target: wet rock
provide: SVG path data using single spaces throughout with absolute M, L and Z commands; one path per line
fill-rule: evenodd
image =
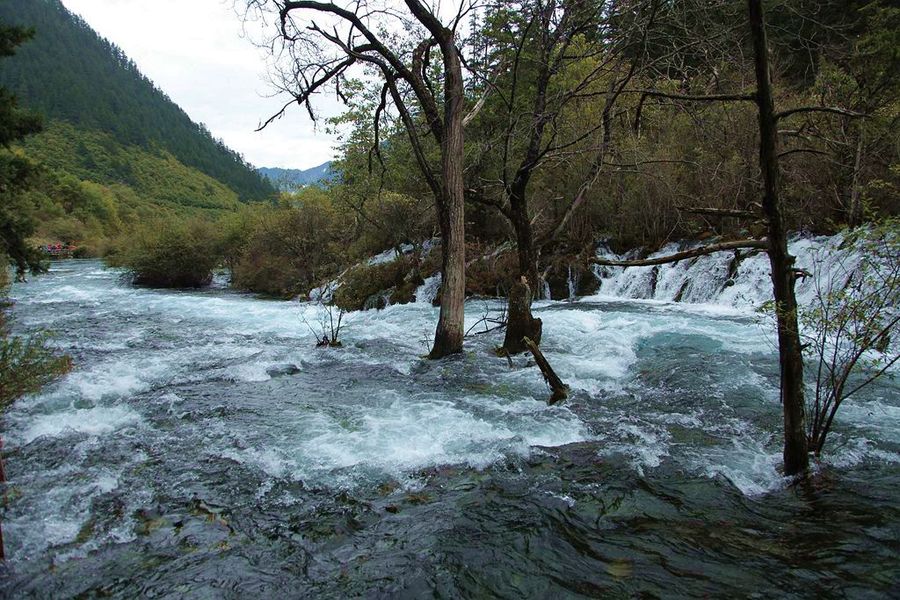
M 590 265 L 577 262 L 559 261 L 551 266 L 546 275 L 546 281 L 550 290 L 551 300 L 564 300 L 577 296 L 585 296 L 595 294 L 600 286 L 600 281 Z
M 295 364 L 287 364 L 283 365 L 278 365 L 268 368 L 266 371 L 269 376 L 273 378 L 293 375 L 300 373 L 301 369 Z

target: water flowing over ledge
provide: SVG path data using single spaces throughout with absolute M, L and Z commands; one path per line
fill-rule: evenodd
M 763 252 L 750 252 L 743 250 L 736 252 L 721 252 L 663 265 L 625 268 L 594 265 L 594 272 L 600 281 L 599 297 L 658 300 L 662 301 L 720 305 L 744 309 L 753 309 L 772 299 L 772 287 L 768 255 Z M 817 273 L 819 281 L 846 279 L 845 273 L 851 271 L 860 258 L 857 249 L 844 247 L 845 235 L 838 234 L 833 236 L 794 236 L 789 244 L 789 251 L 797 258 L 796 267 L 810 274 Z M 816 298 L 816 277 L 802 277 L 797 283 L 797 297 L 800 304 L 810 305 Z M 669 243 L 647 258 L 661 257 L 702 245 L 698 243 Z M 619 256 L 602 246 L 597 253 L 598 258 L 614 260 L 626 260 L 634 257 L 635 252 Z M 569 289 L 577 289 L 577 284 L 572 282 Z

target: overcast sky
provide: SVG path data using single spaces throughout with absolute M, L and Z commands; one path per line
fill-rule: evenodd
M 262 39 L 259 30 L 245 32 L 241 20 L 234 11 L 230 0 L 62 0 L 68 9 L 83 17 L 94 30 L 120 47 L 156 85 L 185 110 L 194 121 L 205 123 L 215 137 L 219 137 L 256 166 L 296 168 L 310 168 L 333 158 L 334 139 L 325 133 L 323 123 L 316 131 L 304 108 L 293 106 L 286 116 L 259 133 L 253 132 L 260 122 L 278 110 L 284 101 L 271 98 L 272 90 L 267 82 L 265 53 L 250 41 Z M 338 110 L 335 102 L 322 99 L 318 103 L 324 114 Z

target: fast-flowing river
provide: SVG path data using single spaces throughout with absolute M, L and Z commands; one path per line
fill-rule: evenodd
M 522 356 L 511 365 L 489 353 L 501 334 L 472 337 L 463 356 L 438 362 L 424 360 L 437 311 L 425 302 L 349 315 L 341 349 L 316 349 L 310 328 L 320 328 L 316 306 L 263 300 L 217 288 L 204 291 L 156 291 L 131 287 L 96 261 L 55 262 L 49 274 L 12 288 L 15 331 L 53 330 L 56 344 L 74 359 L 75 371 L 42 393 L 19 400 L 2 418 L 8 484 L 2 519 L 8 561 L 0 569 L 0 593 L 9 597 L 442 597 L 873 597 L 897 594 L 900 583 L 900 387 L 886 380 L 842 409 L 828 455 L 809 482 L 791 487 L 779 474 L 781 432 L 776 359 L 769 325 L 738 309 L 631 300 L 538 303 L 547 357 L 574 392 L 563 406 L 547 407 L 548 391 L 538 371 Z M 489 305 L 471 301 L 466 314 L 473 324 Z

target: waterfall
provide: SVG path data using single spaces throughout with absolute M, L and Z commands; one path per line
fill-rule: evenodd
M 769 262 L 766 253 L 743 250 L 737 254 L 733 252 L 722 252 L 657 266 L 625 267 L 594 266 L 594 271 L 601 282 L 600 295 L 610 297 L 645 299 L 691 303 L 710 303 L 742 308 L 754 308 L 773 298 Z M 853 269 L 859 262 L 861 255 L 857 249 L 843 247 L 845 235 L 837 234 L 833 236 L 794 236 L 789 242 L 789 250 L 797 259 L 797 268 L 810 273 L 818 273 L 819 280 L 837 284 L 847 279 L 844 273 Z M 816 296 L 816 281 L 814 277 L 805 277 L 798 280 L 796 289 L 798 300 L 802 305 L 812 303 Z M 670 243 L 648 257 L 652 258 L 664 256 L 696 247 L 701 244 Z M 626 260 L 634 257 L 635 253 L 617 255 L 602 245 L 597 252 L 598 258 Z
M 551 292 L 549 284 L 544 279 L 542 287 L 542 295 L 539 299 L 551 299 Z
M 568 293 L 568 298 L 570 299 L 574 298 L 577 294 L 578 286 L 578 274 L 575 270 L 574 272 L 571 263 L 568 267 L 568 275 L 567 279 Z
M 415 294 L 416 302 L 421 303 L 432 304 L 440 288 L 441 282 L 441 274 L 438 273 L 425 279 L 423 284 L 418 287 Z

